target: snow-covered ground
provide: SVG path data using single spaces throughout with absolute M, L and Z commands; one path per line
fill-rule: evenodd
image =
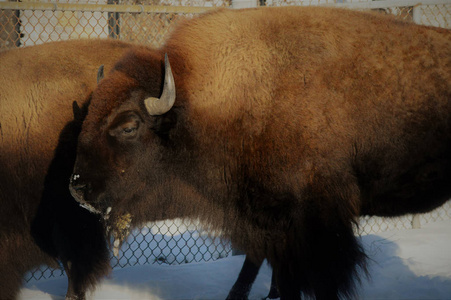
M 422 225 L 421 229 L 398 230 L 362 236 L 362 243 L 371 259 L 370 263 L 371 281 L 365 281 L 360 291 L 359 299 L 451 299 L 451 220 Z M 212 262 L 194 263 L 179 265 L 161 265 L 155 264 L 114 270 L 110 278 L 106 279 L 89 298 L 92 299 L 224 299 L 237 276 L 244 260 L 244 256 L 233 256 Z M 64 299 L 67 286 L 67 278 L 61 277 L 39 281 L 31 281 L 23 287 L 20 299 L 42 299 L 55 300 Z M 270 286 L 271 270 L 266 264 L 262 269 L 250 294 L 250 299 L 258 299 L 266 296 Z

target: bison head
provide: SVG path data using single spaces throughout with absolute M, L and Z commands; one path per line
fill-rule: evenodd
M 162 153 L 170 151 L 166 145 L 168 123 L 175 124 L 175 122 L 169 122 L 176 95 L 174 79 L 169 61 L 166 54 L 163 73 L 162 59 L 155 54 L 146 61 L 137 60 L 140 52 L 136 51 L 128 55 L 120 62 L 109 76 L 102 80 L 93 94 L 87 117 L 80 135 L 74 171 L 70 179 L 70 191 L 74 198 L 84 207 L 94 213 L 102 215 L 112 229 L 122 230 L 128 227 L 120 223 L 124 220 L 130 222 L 128 211 L 140 212 L 139 204 L 151 196 L 156 206 L 164 208 L 165 203 L 157 203 L 158 199 L 164 198 L 160 194 L 164 179 L 165 164 L 152 162 L 161 162 Z M 154 172 L 146 172 L 149 167 Z M 145 210 L 150 210 L 148 204 Z

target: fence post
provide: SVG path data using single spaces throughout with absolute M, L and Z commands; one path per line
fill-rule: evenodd
M 258 5 L 258 0 L 232 0 L 232 8 L 236 9 L 247 8 L 257 7 Z
M 422 8 L 420 5 L 417 5 L 413 7 L 413 22 L 417 24 L 421 24 L 421 20 Z
M 17 36 L 17 40 L 16 38 L 15 45 L 16 47 L 20 47 L 22 43 L 21 44 L 21 39 L 24 35 L 21 33 L 21 29 L 20 10 L 16 10 L 14 13 L 15 17 L 15 33 Z
M 412 222 L 411 220 L 412 229 L 420 229 L 421 227 L 420 218 L 420 214 L 416 214 L 412 216 Z
M 119 39 L 120 32 L 120 28 L 119 23 L 120 14 L 115 12 L 108 12 L 108 21 L 109 37 L 113 38 L 114 39 Z M 107 3 L 112 5 L 117 4 L 121 1 L 119 0 L 108 0 Z

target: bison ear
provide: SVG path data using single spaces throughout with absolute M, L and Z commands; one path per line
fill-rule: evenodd
M 77 102 L 78 101 L 73 101 L 72 105 L 74 118 L 75 121 L 82 121 L 84 117 L 82 109 L 79 106 Z
M 88 107 L 90 103 L 91 100 L 89 99 L 80 107 L 77 102 L 78 101 L 73 101 L 72 106 L 74 118 L 74 121 L 82 123 L 86 117 L 88 111 Z

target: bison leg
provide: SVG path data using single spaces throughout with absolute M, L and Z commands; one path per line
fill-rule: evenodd
M 258 274 L 260 268 L 263 262 L 262 260 L 255 263 L 246 256 L 245 262 L 244 262 L 241 270 L 237 280 L 230 291 L 226 299 L 228 300 L 239 299 L 247 299 L 253 284 Z M 279 298 L 279 294 L 277 288 L 275 280 L 274 272 L 273 271 L 271 282 L 271 286 L 269 294 L 263 299 L 274 299 Z
M 316 300 L 339 300 L 339 298 L 337 294 L 333 290 L 331 293 L 330 288 L 325 287 L 323 290 L 319 290 L 315 291 L 315 296 Z
M 246 256 L 244 263 L 240 272 L 237 280 L 230 291 L 227 297 L 227 300 L 238 299 L 247 299 L 252 286 L 257 276 L 262 263 L 261 260 L 255 263 Z
M 82 285 L 78 284 L 79 280 L 77 280 L 76 272 L 73 271 L 72 267 L 72 263 L 69 261 L 64 261 L 63 263 L 68 279 L 68 287 L 66 295 L 66 300 L 85 300 L 85 289 Z
M 276 276 L 274 275 L 274 271 L 272 272 L 271 285 L 270 290 L 268 296 L 264 299 L 275 299 L 280 298 L 280 295 L 277 286 L 276 280 Z
M 109 254 L 103 226 L 95 216 L 77 205 L 71 208 L 73 209 L 67 210 L 72 212 L 71 217 L 66 216 L 66 220 L 59 219 L 55 224 L 54 241 L 60 258 L 65 268 L 69 281 L 66 299 L 77 300 L 84 300 L 86 291 L 93 289 L 100 279 L 107 275 L 110 271 Z M 78 226 L 77 221 L 81 223 Z
M 285 271 L 285 268 L 281 265 L 281 269 L 273 268 L 273 277 L 276 278 L 278 290 L 280 294 L 280 299 L 284 300 L 285 299 L 301 299 L 301 288 L 298 282 L 296 282 L 295 278 L 291 278 Z

